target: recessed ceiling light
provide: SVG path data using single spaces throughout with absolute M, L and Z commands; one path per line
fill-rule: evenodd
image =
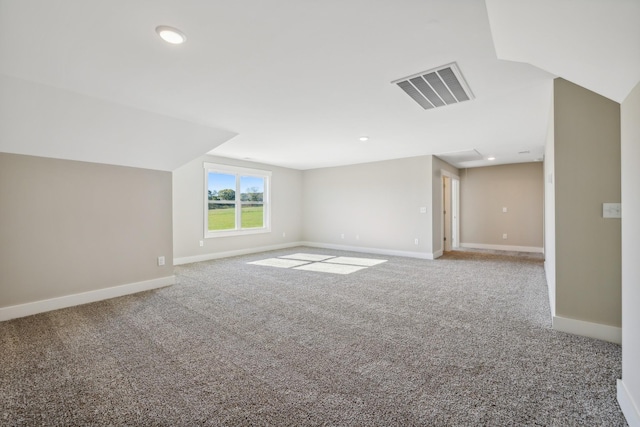
M 165 41 L 171 44 L 183 44 L 186 40 L 186 35 L 178 29 L 172 27 L 166 26 L 157 26 L 156 29 L 157 34 Z
M 492 161 L 496 159 L 496 157 L 491 156 L 493 157 L 488 157 L 487 160 Z
M 364 142 L 369 140 L 369 137 L 367 136 L 361 136 L 359 139 L 359 140 Z

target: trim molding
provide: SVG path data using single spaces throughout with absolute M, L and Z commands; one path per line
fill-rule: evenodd
M 352 246 L 315 242 L 304 241 L 299 244 L 305 246 L 320 248 L 340 250 L 386 255 L 433 260 L 435 254 L 431 253 L 422 252 L 404 251 L 388 249 L 353 246 Z
M 243 249 L 198 255 L 178 258 L 174 257 L 173 266 L 218 259 L 242 255 L 264 252 L 272 250 L 284 249 L 303 245 L 304 244 L 298 241 L 283 244 L 257 247 L 252 247 Z
M 555 289 L 556 285 L 555 280 L 555 270 L 552 272 L 550 268 L 551 264 L 550 264 L 548 259 L 545 259 L 544 264 L 545 277 L 547 282 L 549 301 L 552 318 L 555 316 Z M 554 266 L 555 269 L 555 263 Z
M 4 321 L 69 307 L 75 306 L 140 292 L 169 286 L 175 284 L 175 275 L 165 277 L 127 284 L 80 293 L 17 305 L 0 308 L 0 321 Z
M 622 410 L 624 416 L 627 422 L 630 427 L 640 427 L 640 412 L 637 407 L 634 403 L 633 399 L 625 385 L 623 380 L 619 379 L 617 381 L 617 400 Z
M 436 259 L 442 256 L 443 254 L 443 250 L 441 249 L 436 251 L 432 254 L 432 258 L 430 259 Z
M 622 328 L 602 324 L 594 323 L 557 316 L 553 316 L 552 322 L 554 330 L 598 339 L 619 344 L 622 342 Z
M 523 252 L 544 253 L 544 248 L 540 247 L 519 246 L 499 245 L 488 244 L 472 243 L 461 243 L 459 247 L 474 249 L 484 249 L 495 250 L 508 251 Z

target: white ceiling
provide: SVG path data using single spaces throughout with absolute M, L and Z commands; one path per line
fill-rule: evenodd
M 516 2 L 509 0 L 486 0 L 494 42 L 499 58 L 533 64 L 615 101 L 621 103 L 640 80 L 640 0 L 520 0 Z
M 94 99 L 96 113 L 75 140 L 67 143 L 74 130 L 53 126 L 38 132 L 19 128 L 26 118 L 16 121 L 16 114 L 29 114 L 29 106 L 10 114 L 12 99 L 0 102 L 0 151 L 132 165 L 169 170 L 212 149 L 212 154 L 302 169 L 477 149 L 483 156 L 497 156 L 495 163 L 532 161 L 542 156 L 554 75 L 525 62 L 541 65 L 557 74 L 566 71 L 534 57 L 512 57 L 522 42 L 535 44 L 535 40 L 517 38 L 510 45 L 504 41 L 519 29 L 524 16 L 503 2 L 491 1 L 492 22 L 503 22 L 496 32 L 503 57 L 524 63 L 497 59 L 485 2 L 478 0 L 313 1 L 307 0 L 240 1 L 186 0 L 121 0 L 99 1 L 75 0 L 0 0 L 0 74 L 5 75 L 3 93 L 19 99 L 25 93 L 46 105 L 67 109 L 66 98 L 73 97 L 71 112 Z M 456 61 L 476 98 L 472 101 L 425 111 L 390 81 Z M 166 44 L 153 31 L 157 25 L 173 25 L 187 34 L 188 41 L 179 47 Z M 166 129 L 150 131 L 151 121 L 120 123 L 134 113 L 155 113 Z M 619 21 L 602 23 L 594 32 L 604 32 L 619 25 Z M 620 97 L 626 89 L 606 89 L 607 96 Z M 146 161 L 140 153 L 156 151 L 154 162 Z M 121 114 L 98 114 L 108 104 L 109 110 L 122 109 Z M 515 14 L 517 29 L 503 25 Z M 478 166 L 490 163 L 481 159 L 461 166 Z M 24 93 L 13 89 L 15 81 L 23 81 Z M 618 54 L 638 54 L 621 45 Z M 111 127 L 122 129 L 113 136 L 104 130 Z M 33 119 L 38 122 L 45 113 L 41 107 Z M 95 152 L 81 142 L 90 137 Z M 42 136 L 58 133 L 52 143 Z M 14 128 L 5 135 L 4 126 L 10 122 Z M 358 141 L 363 134 L 371 138 L 365 143 Z

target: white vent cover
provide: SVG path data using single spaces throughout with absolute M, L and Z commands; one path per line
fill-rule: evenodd
M 421 106 L 425 109 L 429 109 L 457 103 L 473 99 L 473 95 L 458 68 L 456 62 L 394 81 L 391 83 L 396 84 Z

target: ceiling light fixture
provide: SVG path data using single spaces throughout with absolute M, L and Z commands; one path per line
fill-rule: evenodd
M 369 137 L 367 136 L 361 136 L 359 139 L 359 140 L 364 142 L 369 140 Z
M 496 159 L 496 157 L 491 156 L 493 157 L 488 157 L 487 160 L 492 161 Z
M 155 30 L 162 39 L 168 43 L 173 44 L 183 44 L 186 40 L 186 35 L 178 29 L 172 27 L 166 26 L 158 26 Z

